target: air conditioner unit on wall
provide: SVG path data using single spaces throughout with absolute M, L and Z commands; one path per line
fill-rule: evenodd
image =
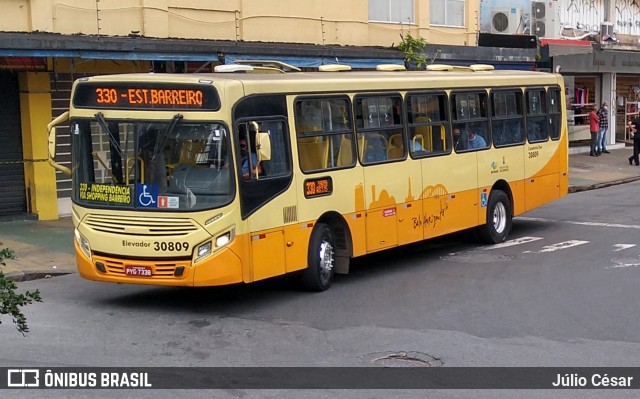
M 532 35 L 542 38 L 559 38 L 562 27 L 560 19 L 560 1 L 532 1 L 531 4 L 530 27 L 531 35 Z
M 491 33 L 498 34 L 516 34 L 523 31 L 523 24 L 522 11 L 520 8 L 510 7 L 493 7 L 491 10 Z

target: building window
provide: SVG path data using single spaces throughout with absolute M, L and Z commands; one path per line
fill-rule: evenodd
M 369 0 L 369 20 L 372 21 L 399 23 L 414 23 L 414 0 Z
M 430 25 L 439 25 L 457 27 L 465 27 L 465 0 L 430 0 Z

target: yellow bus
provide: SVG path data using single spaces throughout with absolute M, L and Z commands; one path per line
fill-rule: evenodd
M 74 83 L 69 110 L 49 125 L 50 164 L 72 176 L 72 213 L 78 269 L 82 277 L 96 281 L 174 286 L 210 286 L 252 282 L 289 273 L 299 273 L 306 288 L 321 291 L 330 287 L 334 273 L 348 273 L 349 259 L 467 229 L 474 229 L 485 243 L 500 243 L 508 237 L 513 217 L 564 196 L 568 190 L 568 143 L 563 79 L 559 74 L 525 71 L 500 71 L 480 64 L 462 68 L 435 64 L 426 71 L 399 71 L 383 67 L 375 71 L 300 72 L 291 67 L 286 73 L 255 73 L 280 71 L 272 65 L 253 66 L 246 63 L 208 74 L 128 74 L 82 78 Z M 71 165 L 55 162 L 56 126 L 69 126 L 72 145 Z

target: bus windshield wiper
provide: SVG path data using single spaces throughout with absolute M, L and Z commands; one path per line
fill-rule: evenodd
M 169 138 L 170 135 L 175 128 L 178 123 L 184 116 L 180 114 L 175 114 L 170 123 L 160 137 L 158 137 L 155 144 L 153 153 L 151 159 L 151 163 L 155 162 L 156 158 L 159 153 L 164 147 Z
M 113 134 L 110 130 L 102 113 L 100 112 L 94 115 L 100 126 L 107 134 L 109 141 L 114 149 L 117 151 L 119 156 L 122 157 L 122 151 L 120 147 L 120 143 L 118 143 L 115 139 Z

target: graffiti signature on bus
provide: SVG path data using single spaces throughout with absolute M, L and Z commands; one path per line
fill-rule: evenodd
M 429 214 L 426 213 L 417 217 L 412 217 L 413 225 L 413 229 L 419 228 L 423 226 L 425 227 L 435 228 L 437 224 L 441 222 L 444 218 L 448 209 L 448 204 L 445 203 L 439 210 L 433 213 Z

